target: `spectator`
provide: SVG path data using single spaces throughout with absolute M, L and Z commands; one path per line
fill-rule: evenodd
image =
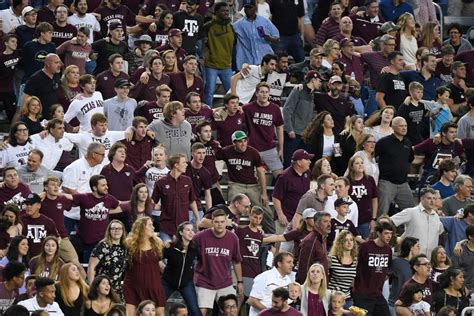
M 123 291 L 122 282 L 126 267 L 128 258 L 128 253 L 125 242 L 126 237 L 126 233 L 124 224 L 117 220 L 112 220 L 108 225 L 103 238 L 93 249 L 88 263 L 89 264 L 87 274 L 88 280 L 95 280 L 103 276 L 109 280 L 111 290 L 118 294 L 118 296 L 123 300 Z M 93 283 L 92 285 L 90 295 L 92 294 Z
M 423 27 L 422 33 L 421 33 L 419 41 L 419 46 L 427 47 L 430 53 L 436 55 L 437 57 L 440 55 L 440 51 L 442 44 L 442 37 L 441 37 L 439 24 L 437 22 L 427 22 Z
M 173 27 L 179 29 L 183 34 L 183 47 L 189 55 L 196 55 L 196 49 L 197 43 L 203 36 L 203 17 L 198 13 L 199 1 L 193 0 L 187 0 L 185 10 L 179 11 L 174 14 L 173 21 Z
M 272 288 L 277 287 L 283 287 L 287 286 L 295 280 L 292 274 L 292 270 L 294 265 L 293 260 L 293 255 L 288 252 L 280 252 L 273 258 L 273 268 L 261 273 L 254 280 L 254 284 L 247 304 L 251 305 L 249 316 L 255 316 L 272 305 Z
M 309 56 L 309 61 L 306 60 L 300 63 L 295 63 L 290 65 L 289 68 L 290 75 L 294 76 L 297 82 L 303 82 L 307 73 L 311 70 L 317 71 L 321 76 L 321 80 L 327 80 L 330 76 L 331 71 L 327 67 L 322 65 L 323 57 L 324 55 L 322 49 L 318 47 L 319 48 L 314 48 L 310 51 Z
M 241 111 L 239 111 L 239 96 L 234 94 L 228 93 L 224 97 L 224 108 L 216 108 L 214 111 L 212 125 L 212 129 L 216 131 L 216 138 L 222 147 L 232 145 L 231 135 L 237 130 L 242 130 L 242 126 L 244 125 L 244 113 Z
M 447 85 L 452 81 L 451 66 L 454 61 L 455 52 L 453 46 L 449 44 L 444 44 L 442 48 L 441 49 L 442 60 L 441 61 L 437 63 L 435 75 L 440 77 L 443 86 Z
M 315 71 L 309 71 L 305 77 L 305 82 L 302 90 L 294 89 L 292 91 L 285 102 L 283 109 L 284 127 L 284 161 L 284 167 L 287 168 L 291 163 L 291 153 L 302 146 L 302 134 L 306 126 L 308 126 L 314 115 L 314 105 L 312 95 L 315 91 L 319 90 L 321 86 L 321 75 Z
M 43 152 L 37 149 L 32 149 L 28 154 L 27 163 L 23 165 L 18 168 L 18 174 L 20 178 L 20 181 L 28 186 L 32 192 L 39 194 L 44 191 L 43 181 L 44 182 L 48 176 L 54 176 L 60 178 L 61 176 L 60 172 L 53 171 L 41 164 L 44 156 Z
M 262 59 L 259 66 L 253 65 L 243 64 L 241 71 L 233 75 L 231 79 L 231 87 L 230 94 L 238 95 L 240 99 L 240 103 L 245 104 L 249 103 L 254 97 L 256 88 L 258 84 L 262 82 L 265 77 L 273 73 L 276 69 L 277 60 L 277 56 L 273 54 L 266 54 Z
M 457 166 L 455 162 L 451 159 L 444 159 L 439 163 L 439 167 L 438 171 L 439 175 L 439 180 L 432 185 L 432 188 L 439 191 L 442 199 L 447 198 L 455 194 L 454 187 L 453 183 L 456 177 L 457 173 Z
M 164 67 L 164 60 L 159 56 L 154 56 L 149 59 L 149 63 L 148 65 L 150 74 L 146 71 L 141 74 L 140 79 L 130 90 L 130 96 L 135 99 L 139 102 L 145 100 L 150 102 L 148 103 L 153 103 L 153 101 L 158 99 L 158 88 L 164 86 L 170 85 L 170 80 L 169 76 L 163 73 Z M 163 107 L 166 103 L 161 105 Z
M 182 154 L 175 154 L 170 156 L 169 162 L 170 172 L 167 176 L 160 179 L 155 183 L 152 198 L 155 203 L 161 202 L 160 233 L 162 240 L 171 240 L 179 224 L 189 218 L 188 211 L 191 208 L 196 222 L 196 226 L 199 226 L 200 218 L 196 202 L 197 198 L 192 187 L 192 180 L 185 174 L 187 167 L 186 157 Z
M 339 44 L 341 48 L 341 54 L 339 60 L 337 61 L 342 62 L 345 68 L 345 73 L 350 74 L 351 80 L 355 80 L 359 83 L 363 84 L 364 74 L 364 66 L 359 54 L 355 52 L 354 43 L 351 39 L 346 39 L 344 38 L 340 40 Z
M 172 90 L 172 94 L 171 99 L 177 101 L 184 103 L 187 95 L 191 92 L 195 92 L 199 94 L 202 100 L 204 97 L 204 89 L 203 80 L 196 75 L 197 67 L 198 63 L 196 57 L 192 55 L 189 55 L 185 57 L 183 64 L 184 71 L 179 73 L 170 74 L 170 87 Z
M 135 116 L 132 122 L 132 126 L 135 130 L 131 141 L 125 140 L 123 142 L 127 149 L 128 154 L 127 154 L 125 162 L 137 170 L 143 166 L 147 161 L 152 159 L 151 152 L 152 148 L 155 144 L 154 140 L 147 135 L 147 127 L 148 121 L 143 117 L 139 116 Z
M 167 156 L 165 148 L 161 144 L 152 149 L 152 166 L 146 171 L 145 175 L 146 179 L 145 182 L 149 197 L 153 193 L 153 189 L 155 184 L 160 178 L 164 177 L 168 174 L 170 170 L 167 166 Z M 152 212 L 155 213 L 155 210 Z
M 64 62 L 65 67 L 72 65 L 78 66 L 80 74 L 82 75 L 86 73 L 86 63 L 92 50 L 92 48 L 88 41 L 90 35 L 90 31 L 87 27 L 83 26 L 78 29 L 76 37 L 72 39 L 65 41 L 57 47 L 56 52 L 58 55 L 63 56 Z
M 94 71 L 94 75 L 98 77 L 111 77 L 110 75 L 104 76 L 103 72 L 107 70 L 107 66 L 114 64 L 115 59 L 119 55 L 120 57 L 124 57 L 129 54 L 129 50 L 127 44 L 121 40 L 124 32 L 120 23 L 118 22 L 113 22 L 108 25 L 108 29 L 110 36 L 108 41 L 101 39 L 96 41 L 92 43 L 92 47 L 93 51 L 97 54 L 97 65 Z M 123 68 L 123 59 L 120 67 L 111 67 L 113 78 L 118 76 L 121 72 Z M 116 56 L 113 59 L 112 56 Z
M 229 295 L 219 297 L 218 304 L 221 312 L 223 312 L 223 316 L 237 316 L 239 312 L 238 307 L 238 301 L 237 296 L 233 294 L 229 294 Z
M 85 304 L 88 298 L 89 287 L 88 286 L 80 274 L 76 266 L 71 263 L 66 263 L 60 270 L 59 282 L 56 285 L 56 297 L 55 299 L 58 303 L 60 308 L 68 314 L 72 316 L 81 315 L 81 311 L 85 309 Z
M 470 138 L 474 138 L 474 96 L 470 96 L 467 100 L 467 105 L 469 112 L 467 113 L 459 119 L 458 124 L 457 137 L 461 139 Z
M 387 302 L 382 293 L 382 288 L 387 274 L 392 264 L 392 251 L 389 245 L 394 229 L 389 223 L 383 222 L 376 225 L 377 239 L 368 241 L 360 246 L 359 255 L 359 259 L 357 265 L 357 272 L 352 292 L 355 306 L 365 309 L 371 314 L 376 315 L 388 315 L 390 314 Z
M 23 15 L 22 13 L 23 9 L 27 7 L 27 3 L 22 0 L 15 0 L 10 3 L 9 9 L 5 9 L 0 11 L 0 19 L 3 21 L 2 30 L 5 34 L 9 33 L 22 24 L 22 19 Z
M 170 89 L 168 85 L 164 84 L 156 87 L 154 92 L 155 96 L 151 99 L 155 100 L 147 101 L 144 105 L 140 105 L 136 109 L 134 113 L 135 116 L 141 116 L 147 119 L 148 124 L 151 124 L 153 120 L 159 119 L 163 119 L 163 111 L 165 106 L 170 102 L 170 98 L 172 90 Z M 133 87 L 137 87 L 140 83 L 136 85 Z M 131 94 L 134 95 L 134 93 Z
M 236 49 L 235 66 L 236 69 L 242 69 L 244 64 L 257 65 L 261 62 L 265 55 L 274 54 L 271 45 L 278 42 L 280 35 L 278 30 L 274 24 L 267 18 L 257 15 L 257 5 L 255 0 L 250 0 L 244 6 L 244 17 L 233 24 L 234 31 L 237 37 L 236 40 L 235 51 Z
M 377 90 L 376 96 L 376 100 L 378 104 L 379 108 L 383 108 L 388 105 L 393 105 L 397 110 L 403 102 L 406 95 L 406 91 L 405 84 L 401 75 L 400 72 L 403 68 L 404 62 L 403 56 L 400 52 L 394 51 L 387 56 L 389 63 L 389 68 L 388 72 L 383 74 L 378 78 L 376 90 Z
M 470 197 L 473 186 L 473 181 L 469 176 L 465 175 L 458 175 L 455 180 L 454 183 L 455 194 L 447 198 L 443 199 L 442 209 L 445 215 L 449 216 L 453 216 L 457 214 L 460 209 L 464 208 L 468 205 L 473 202 Z
M 327 284 L 328 284 L 325 271 L 323 266 L 319 263 L 315 263 L 309 268 L 308 274 L 304 283 L 302 287 L 301 296 L 301 312 L 306 314 L 311 315 L 315 313 L 329 313 L 329 307 L 331 291 L 328 291 Z
M 458 23 L 453 23 L 449 25 L 448 26 L 446 30 L 446 31 L 449 36 L 449 39 L 445 40 L 443 43 L 444 45 L 449 44 L 454 48 L 455 55 L 457 55 L 463 52 L 472 50 L 472 46 L 470 42 L 464 38 L 462 37 L 463 31 L 462 26 Z
M 468 204 L 458 216 L 453 216 L 439 217 L 448 235 L 446 242 L 446 252 L 453 260 L 460 253 L 456 253 L 456 243 L 463 241 L 466 237 L 466 230 L 469 226 L 474 224 L 474 204 Z M 467 236 L 467 240 L 469 241 L 469 236 Z M 462 243 L 463 247 L 465 245 Z M 453 252 L 455 254 L 453 257 Z
M 473 268 L 471 260 L 472 252 L 473 243 L 472 239 L 474 235 L 474 225 L 470 221 L 466 223 L 464 231 L 466 235 L 464 235 L 467 239 L 467 243 L 463 243 L 462 250 L 460 256 L 457 255 L 453 256 L 453 267 L 460 269 L 464 272 L 465 278 L 465 282 L 467 289 L 471 292 L 474 287 Z M 468 212 L 468 216 L 463 220 L 465 221 L 470 219 L 474 213 L 474 205 L 472 204 L 466 208 L 465 213 Z
M 201 98 L 199 94 L 195 92 L 190 92 L 186 95 L 185 102 L 185 106 L 186 108 L 185 113 L 185 117 L 187 121 L 191 124 L 192 128 L 193 134 L 196 134 L 196 126 L 203 122 L 208 122 L 208 123 L 212 122 L 213 116 L 213 112 L 211 108 L 207 105 L 201 103 Z
M 172 101 L 165 106 L 163 112 L 164 119 L 155 120 L 148 126 L 148 130 L 155 133 L 155 140 L 166 148 L 168 155 L 183 154 L 188 161 L 191 158 L 190 151 L 192 135 L 192 128 L 190 123 L 185 120 L 185 112 L 183 104 L 178 101 Z
M 19 296 L 18 290 L 22 287 L 25 279 L 26 266 L 20 262 L 13 261 L 8 263 L 2 270 L 3 282 L 0 283 L 0 296 L 1 302 L 0 307 L 0 311 L 4 314 L 7 309 L 14 304 L 15 299 Z
M 251 205 L 249 197 L 244 194 L 240 193 L 233 196 L 230 201 L 228 207 L 224 205 L 215 205 L 216 209 L 224 209 L 228 218 L 226 225 L 227 228 L 232 231 L 240 224 L 240 216 L 249 216 L 250 205 Z M 212 228 L 212 212 L 207 212 L 201 222 L 200 228 Z
M 21 111 L 22 115 L 19 120 L 26 124 L 29 134 L 32 135 L 37 134 L 44 130 L 40 120 L 42 111 L 42 107 L 41 102 L 39 98 L 35 96 L 31 96 L 23 103 Z
M 168 51 L 174 52 L 174 57 L 177 67 L 177 71 L 173 66 L 173 73 L 178 71 L 182 71 L 184 70 L 183 66 L 184 60 L 187 54 L 186 50 L 182 48 L 182 42 L 183 42 L 181 30 L 174 28 L 168 32 L 168 42 L 167 44 L 157 48 L 158 52 L 161 52 L 163 57 L 165 60 L 165 72 L 170 72 L 167 66 L 167 57 Z
M 49 313 L 53 313 L 59 316 L 64 316 L 64 314 L 55 300 L 56 297 L 55 292 L 55 284 L 54 280 L 48 278 L 42 277 L 38 277 L 35 282 L 36 294 L 35 296 L 29 299 L 17 303 L 27 308 L 30 313 L 35 311 L 41 309 Z
M 226 230 L 226 213 L 222 210 L 218 209 L 212 213 L 212 227 L 196 234 L 193 239 L 197 246 L 198 251 L 198 255 L 201 259 L 198 262 L 195 269 L 195 283 L 199 307 L 202 314 L 206 314 L 208 310 L 212 310 L 214 302 L 217 298 L 223 295 L 232 294 L 236 293 L 232 283 L 232 279 L 230 275 L 230 264 L 232 262 L 237 279 L 237 294 L 242 297 L 243 295 L 243 284 L 241 263 L 242 259 L 240 252 L 238 238 L 234 233 Z
M 111 280 L 106 275 L 100 275 L 92 280 L 89 290 L 88 301 L 86 301 L 85 314 L 93 315 L 93 313 L 100 315 L 101 312 L 107 312 L 113 304 L 119 304 L 120 300 L 119 298 L 111 286 Z
M 331 3 L 329 9 L 329 17 L 323 21 L 320 28 L 316 28 L 318 29 L 316 36 L 316 44 L 321 46 L 329 39 L 336 37 L 340 33 L 340 29 L 339 25 L 341 20 L 342 12 L 342 6 L 340 2 L 334 1 L 336 2 Z
M 422 102 L 422 98 L 424 91 L 423 85 L 416 81 L 412 81 L 409 86 L 410 99 L 406 98 L 411 102 L 405 102 L 400 105 L 397 112 L 397 115 L 404 118 L 407 123 L 407 137 L 413 145 L 417 145 L 423 141 L 423 125 L 427 112 L 426 108 Z
M 280 287 L 273 290 L 272 292 L 271 307 L 261 311 L 258 315 L 260 316 L 281 315 L 290 315 L 299 316 L 304 315 L 291 306 L 288 305 L 289 293 L 288 289 Z
M 127 311 L 128 314 L 135 315 L 137 307 L 142 300 L 151 300 L 157 304 L 156 316 L 164 316 L 165 292 L 162 285 L 160 269 L 157 268 L 163 259 L 163 243 L 156 235 L 152 220 L 149 216 L 137 220 L 133 225 L 131 233 L 126 240 L 130 263 L 127 267 L 124 279 L 123 287 L 124 291 Z M 136 288 L 138 283 L 140 287 Z
M 395 117 L 392 122 L 393 134 L 383 138 L 376 144 L 374 157 L 378 159 L 380 174 L 378 186 L 379 194 L 379 205 L 378 214 L 387 213 L 391 203 L 395 201 L 401 209 L 411 207 L 415 204 L 411 190 L 407 182 L 407 175 L 410 164 L 414 157 L 412 147 L 410 140 L 405 137 L 407 133 L 407 127 L 405 119 L 401 117 Z M 396 164 L 398 167 L 396 171 L 391 167 Z
M 103 70 L 100 70 L 101 72 L 97 74 L 98 70 L 96 69 L 97 91 L 101 92 L 105 100 L 114 97 L 115 95 L 114 85 L 117 80 L 122 79 L 129 80 L 129 76 L 124 71 L 124 58 L 118 52 L 113 54 L 109 54 L 103 62 L 105 64 L 105 62 L 108 61 L 109 69 L 105 69 L 105 65 Z M 100 57 L 97 62 L 99 68 Z
M 317 262 L 321 263 L 324 268 L 326 274 L 328 274 L 329 269 L 328 265 L 327 248 L 327 239 L 328 235 L 331 231 L 331 215 L 323 210 L 315 214 L 314 218 L 315 224 L 313 232 L 307 235 L 300 245 L 300 251 L 298 261 L 298 270 L 296 279 L 299 283 L 303 283 L 312 264 Z
M 341 49 L 338 41 L 334 39 L 329 39 L 324 42 L 324 43 L 322 47 L 324 54 L 322 65 L 326 67 L 332 71 L 332 66 L 335 60 L 339 59 L 341 56 Z
M 169 7 L 162 8 L 165 4 L 155 6 L 155 15 L 158 19 L 158 23 L 154 22 L 158 25 L 157 26 L 155 31 L 148 29 L 148 35 L 151 37 L 152 41 L 156 42 L 156 48 L 166 44 L 168 40 L 168 33 L 172 27 L 174 21 L 173 12 L 167 9 Z
M 12 238 L 6 254 L 1 261 L 1 264 L 4 266 L 10 262 L 17 261 L 23 263 L 26 267 L 29 261 L 28 250 L 29 250 L 28 241 L 26 237 L 22 235 L 19 235 L 13 238 Z
M 73 1 L 74 10 L 74 14 L 70 15 L 67 19 L 67 23 L 74 25 L 78 29 L 81 27 L 86 27 L 89 31 L 90 34 L 87 39 L 87 42 L 92 45 L 94 41 L 94 32 L 99 33 L 101 30 L 100 23 L 92 13 L 87 13 L 89 8 L 88 7 L 88 1 L 84 0 Z
M 461 311 L 466 307 L 469 306 L 469 291 L 464 284 L 464 274 L 462 270 L 454 268 L 448 268 L 440 277 L 439 289 L 433 294 L 433 299 L 432 310 L 438 313 L 443 306 L 450 306 L 454 308 L 457 315 L 461 315 Z
M 14 79 L 17 67 L 20 61 L 20 50 L 18 50 L 18 36 L 14 34 L 11 34 L 4 37 L 3 42 L 5 46 L 5 50 L 0 52 L 0 69 L 1 75 L 0 79 L 1 81 L 9 84 L 4 84 L 0 89 L 0 96 L 4 104 L 5 111 L 10 122 L 12 122 L 13 117 L 16 111 L 16 98 L 14 90 Z
M 286 84 L 288 78 L 289 72 L 289 57 L 288 53 L 284 52 L 276 52 L 277 60 L 275 71 L 268 75 L 265 80 L 272 88 L 270 95 L 270 100 L 280 106 L 282 106 L 282 100 L 283 90 Z
M 353 42 L 355 48 L 354 49 L 357 53 L 361 53 L 365 51 L 372 51 L 372 47 L 361 37 L 353 35 L 353 22 L 351 18 L 347 16 L 345 16 L 340 19 L 339 25 L 340 33 L 333 38 L 340 43 L 342 39 L 346 38 Z
M 349 220 L 353 223 L 355 227 L 358 227 L 358 223 L 359 215 L 358 205 L 353 201 L 349 194 L 350 186 L 350 182 L 348 178 L 344 177 L 339 177 L 334 180 L 335 186 L 334 194 L 332 196 L 328 196 L 327 202 L 325 204 L 324 210 L 330 214 L 333 219 L 337 217 L 337 212 L 335 208 L 335 202 L 338 198 L 348 202 L 351 202 L 351 204 L 347 204 L 349 207 L 346 215 Z
M 68 13 L 68 7 L 64 4 L 60 4 L 54 9 L 55 21 L 51 23 L 53 27 L 53 32 L 52 41 L 58 48 L 62 44 L 68 40 L 70 40 L 77 35 L 78 29 L 73 25 L 67 23 Z
M 422 84 L 424 88 L 424 93 L 423 95 L 425 100 L 429 100 L 431 101 L 436 99 L 436 89 L 441 86 L 441 82 L 440 78 L 436 76 L 436 66 L 437 60 L 434 54 L 429 53 L 422 55 L 421 60 L 421 71 L 414 71 L 400 72 L 405 81 L 405 84 L 409 85 L 412 82 L 418 82 Z
M 465 80 L 466 80 L 466 64 L 459 61 L 454 61 L 451 66 L 451 71 L 453 75 L 452 81 L 448 84 L 447 88 L 451 89 L 450 96 L 450 100 L 447 102 L 450 108 L 453 115 L 458 117 L 462 115 L 467 104 L 466 96 L 467 88 Z
M 444 86 L 441 86 L 436 89 L 436 101 L 421 100 L 428 111 L 429 116 L 429 120 L 430 138 L 434 137 L 434 135 L 439 134 L 441 128 L 443 124 L 451 122 L 453 120 L 453 116 L 450 109 L 448 104 L 450 96 L 450 89 Z
M 386 21 L 391 21 L 396 22 L 403 13 L 408 12 L 413 16 L 414 14 L 412 6 L 408 3 L 403 0 L 384 0 L 379 3 L 382 15 Z
M 111 124 L 107 127 L 109 127 L 111 131 L 124 131 L 132 125 L 133 118 L 133 114 L 137 106 L 137 101 L 134 99 L 129 97 L 129 93 L 131 84 L 127 79 L 117 79 L 114 86 L 116 95 L 111 98 L 104 101 L 103 110 L 104 114 L 107 118 L 107 120 Z
M 206 46 L 205 55 L 205 76 L 206 78 L 204 103 L 211 106 L 213 105 L 213 95 L 215 91 L 215 85 L 218 76 L 221 81 L 225 91 L 229 90 L 231 86 L 232 68 L 232 52 L 235 45 L 236 35 L 229 19 L 229 7 L 226 2 L 217 3 L 214 7 L 215 16 L 213 20 L 208 22 L 204 26 L 203 31 L 204 41 Z
M 358 36 L 364 39 L 368 43 L 379 35 L 379 30 L 384 26 L 381 24 L 385 22 L 385 20 L 380 13 L 379 7 L 379 3 L 375 0 L 369 0 L 364 2 L 365 9 L 362 14 L 350 15 L 353 23 L 353 35 Z
M 14 34 L 18 36 L 18 48 L 22 48 L 25 44 L 33 39 L 35 35 L 36 30 L 37 18 L 37 10 L 30 6 L 26 6 L 21 12 L 21 16 L 23 17 L 23 24 L 22 24 L 15 28 Z
M 3 169 L 3 176 L 4 186 L 0 188 L 0 207 L 2 211 L 5 206 L 10 203 L 16 204 L 20 208 L 27 197 L 31 192 L 29 188 L 26 184 L 20 182 L 17 170 L 13 167 L 7 167 Z
M 20 222 L 20 209 L 14 204 L 9 204 L 7 205 L 6 205 L 1 214 L 2 219 L 8 221 L 7 226 L 9 223 L 9 227 L 6 227 L 5 231 L 7 232 L 11 239 L 21 234 L 22 229 L 22 225 Z
M 369 134 L 362 134 L 356 147 L 356 151 L 353 156 L 360 156 L 363 160 L 365 174 L 374 178 L 375 184 L 378 184 L 379 174 L 379 169 L 377 161 L 375 160 L 374 153 L 375 149 L 376 139 L 373 135 Z

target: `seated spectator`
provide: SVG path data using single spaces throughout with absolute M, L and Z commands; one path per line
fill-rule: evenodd
M 454 186 L 455 194 L 447 198 L 443 199 L 442 210 L 445 215 L 449 216 L 453 216 L 457 214 L 460 210 L 473 202 L 471 198 L 471 192 L 473 187 L 473 183 L 472 179 L 468 176 L 464 175 L 458 175 L 454 181 Z
M 449 44 L 454 48 L 454 55 L 457 55 L 463 52 L 472 50 L 472 46 L 470 42 L 462 36 L 463 32 L 463 30 L 462 26 L 458 23 L 453 23 L 449 25 L 448 25 L 446 29 L 446 31 L 449 36 L 449 38 L 443 42 L 444 45 Z
M 2 270 L 3 282 L 0 282 L 0 311 L 4 314 L 7 309 L 12 306 L 19 295 L 18 291 L 23 285 L 25 277 L 25 274 L 27 270 L 25 265 L 20 262 L 12 261 L 7 264 Z
M 59 243 L 57 238 L 53 236 L 49 236 L 45 238 L 39 255 L 34 257 L 30 260 L 29 265 L 31 273 L 43 277 L 47 277 L 56 281 L 58 281 L 61 268 L 64 264 L 63 260 L 59 258 Z
M 457 315 L 460 315 L 462 310 L 469 305 L 469 290 L 465 287 L 464 280 L 464 274 L 461 269 L 449 268 L 439 278 L 440 281 L 438 290 L 433 295 L 432 311 L 433 310 L 438 313 L 443 306 L 450 306 L 454 308 Z
M 55 299 L 61 309 L 69 315 L 74 316 L 80 316 L 82 312 L 85 308 L 85 304 L 88 298 L 89 287 L 88 286 L 81 275 L 77 267 L 71 263 L 66 263 L 60 270 L 59 279 L 56 285 L 56 295 Z
M 45 310 L 49 313 L 55 313 L 53 315 L 64 316 L 64 314 L 59 306 L 57 302 L 54 301 L 56 296 L 55 293 L 55 284 L 54 280 L 48 278 L 42 277 L 38 277 L 35 282 L 36 294 L 35 296 L 27 300 L 21 301 L 18 304 L 23 306 L 27 308 L 30 313 L 31 313 L 39 309 Z

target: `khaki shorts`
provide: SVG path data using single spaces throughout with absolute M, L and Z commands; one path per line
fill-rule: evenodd
M 215 302 L 219 297 L 224 296 L 231 294 L 236 294 L 236 291 L 232 285 L 225 288 L 215 290 L 211 289 L 207 289 L 202 287 L 195 287 L 198 301 L 199 308 L 203 308 L 212 309 L 214 304 L 214 300 Z
M 75 249 L 72 244 L 69 238 L 67 237 L 61 239 L 59 247 L 59 255 L 61 259 L 65 262 L 70 262 L 74 260 L 78 261 L 78 256 Z

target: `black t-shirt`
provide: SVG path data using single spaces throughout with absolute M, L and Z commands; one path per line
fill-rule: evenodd
M 43 118 L 47 119 L 51 119 L 50 110 L 52 105 L 58 103 L 58 90 L 60 86 L 60 74 L 55 74 L 52 79 L 45 74 L 41 69 L 31 76 L 26 85 L 24 91 L 27 94 L 31 96 L 37 96 L 41 100 L 42 108 L 42 114 Z
M 290 36 L 295 34 L 299 31 L 298 26 L 298 18 L 304 16 L 304 5 L 302 0 L 290 1 L 292 0 L 285 0 L 281 1 L 270 1 L 270 11 L 272 15 L 272 21 L 279 30 L 281 36 Z
M 403 117 L 407 122 L 407 133 L 406 137 L 411 141 L 414 146 L 419 143 L 423 140 L 422 133 L 422 122 L 425 115 L 427 111 L 425 109 L 424 105 L 420 102 L 418 106 L 416 106 L 411 103 L 408 105 L 402 104 L 397 111 L 397 115 Z
M 452 83 L 451 82 L 448 86 L 449 89 L 451 90 L 450 97 L 453 100 L 454 104 L 458 104 L 466 102 L 466 98 L 464 92 L 461 88 L 457 86 Z
M 18 64 L 20 60 L 20 54 L 18 50 L 16 50 L 11 54 L 6 55 L 2 52 L 0 52 L 0 82 L 2 83 L 0 86 L 0 92 L 13 92 L 14 88 L 13 81 L 15 72 Z
M 405 88 L 405 84 L 403 79 L 400 74 L 385 73 L 379 76 L 376 85 L 376 91 L 385 93 L 384 100 L 387 105 L 391 105 L 398 109 L 403 102 L 406 97 L 407 93 L 407 89 Z
M 112 54 L 119 53 L 125 60 L 128 53 L 128 47 L 126 43 L 122 41 L 117 45 L 114 44 L 103 39 L 97 41 L 92 44 L 93 51 L 98 54 L 97 63 L 96 70 L 95 68 L 94 74 L 96 75 L 108 69 L 109 65 L 108 59 Z
M 188 12 L 180 11 L 174 14 L 173 27 L 181 30 L 183 39 L 182 48 L 184 48 L 188 54 L 195 55 L 196 51 L 196 44 L 199 39 L 202 38 L 203 26 L 203 19 L 201 15 L 197 14 L 193 16 L 189 15 Z
M 329 111 L 334 121 L 334 129 L 335 133 L 339 134 L 344 128 L 346 117 L 352 115 L 354 111 L 353 110 L 351 104 L 345 99 L 339 96 L 338 98 L 334 98 L 325 93 L 314 93 L 314 99 L 315 107 L 318 112 L 325 111 Z

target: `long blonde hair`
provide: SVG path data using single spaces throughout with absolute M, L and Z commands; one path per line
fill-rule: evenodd
M 319 297 L 319 301 L 323 300 L 321 299 L 325 297 L 326 297 L 327 287 L 327 278 L 324 267 L 319 263 L 316 263 L 312 264 L 308 271 L 303 287 L 307 289 L 312 285 L 312 283 L 310 279 L 310 275 L 312 271 L 316 269 L 320 269 L 322 273 L 323 277 L 320 284 L 318 291 Z
M 72 282 L 69 277 L 69 269 L 75 265 L 72 263 L 64 264 L 60 270 L 59 280 L 58 283 L 60 288 L 60 292 L 63 300 L 66 306 L 72 307 L 74 306 L 74 302 L 73 298 L 69 297 L 69 290 L 71 286 Z M 88 294 L 89 288 L 81 275 L 80 276 L 77 282 L 77 286 L 78 285 L 81 293 L 79 294 L 83 296 L 84 303 L 88 300 Z
M 79 71 L 79 67 L 75 65 L 68 65 L 70 66 L 66 67 L 61 78 L 61 86 L 67 99 L 70 101 L 76 96 L 77 92 L 72 91 L 68 83 L 67 76 L 74 70 L 75 70 Z
M 407 22 L 410 17 L 415 21 L 415 20 L 412 14 L 407 12 L 405 12 L 399 17 L 397 23 L 400 27 L 400 31 L 403 33 L 407 27 Z M 416 28 L 414 27 L 411 31 L 411 35 L 414 37 L 416 37 Z
M 21 111 L 22 115 L 27 116 L 29 115 L 30 111 L 30 105 L 33 101 L 37 101 L 39 103 L 40 109 L 39 113 L 36 115 L 36 119 L 37 119 L 41 118 L 42 114 L 42 103 L 40 99 L 36 96 L 31 96 L 27 98 L 25 102 L 22 106 Z
M 175 51 L 171 49 L 170 49 L 162 52 L 161 55 L 163 59 L 164 64 L 164 68 L 163 72 L 166 73 L 175 73 L 179 72 L 177 60 L 178 58 L 176 55 Z M 168 67 L 166 63 L 166 58 L 165 60 L 166 55 L 171 54 L 171 53 L 175 55 L 175 62 L 172 68 L 168 68 Z
M 42 243 L 42 247 L 41 251 L 39 255 L 32 258 L 37 260 L 36 267 L 32 274 L 40 275 L 45 269 L 47 263 L 46 258 L 46 252 L 44 251 L 45 245 L 48 241 L 53 240 L 56 244 L 57 248 L 52 260 L 50 269 L 49 273 L 47 277 L 53 280 L 57 280 L 59 272 L 60 261 L 59 254 L 59 244 L 58 239 L 54 236 L 47 236 Z
M 345 238 L 349 235 L 353 236 L 354 240 L 354 246 L 350 253 L 353 260 L 356 261 L 358 256 L 358 247 L 356 241 L 355 243 L 355 238 L 351 232 L 347 230 L 342 230 L 338 235 L 335 240 L 329 254 L 329 256 L 334 256 L 341 260 L 343 256 L 344 250 L 344 246 Z
M 145 234 L 145 229 L 148 221 L 153 221 L 150 217 L 147 216 L 136 220 L 133 224 L 131 231 L 128 235 L 126 239 L 126 244 L 128 249 L 130 262 L 133 262 L 133 259 L 136 253 L 142 254 L 143 250 L 142 249 L 143 244 L 147 237 Z M 162 257 L 163 244 L 161 240 L 155 235 L 148 238 L 153 251 L 158 257 Z

